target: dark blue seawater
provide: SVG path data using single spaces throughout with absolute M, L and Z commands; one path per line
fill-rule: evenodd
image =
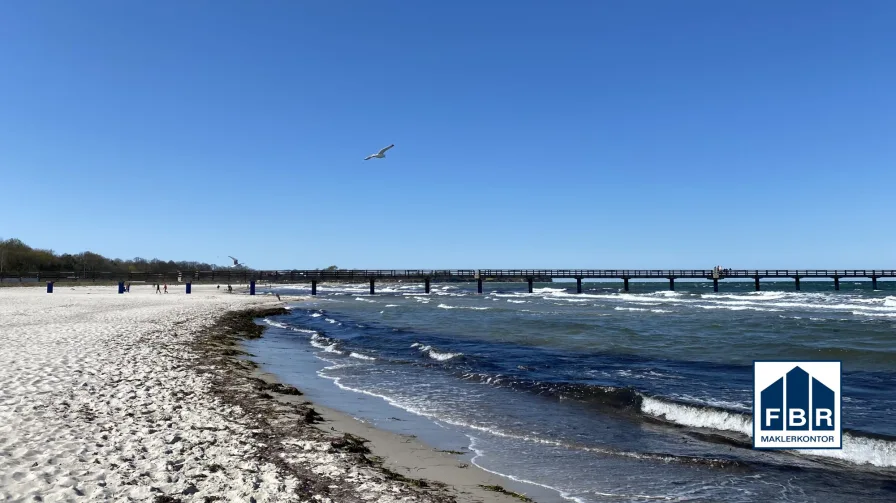
M 712 293 L 711 283 L 677 282 L 675 292 L 666 291 L 667 284 L 632 283 L 632 292 L 620 292 L 620 284 L 588 283 L 580 296 L 569 283 L 541 284 L 529 295 L 524 284 L 487 284 L 484 296 L 475 293 L 475 285 L 435 284 L 429 296 L 420 284 L 378 285 L 378 295 L 367 295 L 367 285 L 322 285 L 318 298 L 292 306 L 291 314 L 265 320 L 270 326 L 264 337 L 246 344 L 265 368 L 300 387 L 320 390 L 312 399 L 378 423 L 404 418 L 403 431 L 440 429 L 463 440 L 473 463 L 516 480 L 541 501 L 615 502 L 620 501 L 896 501 L 896 283 L 878 282 L 882 290 L 872 291 L 868 282 L 842 282 L 838 293 L 830 282 L 802 281 L 802 292 L 794 292 L 792 283 L 764 283 L 762 292 L 754 292 L 752 283 L 722 282 L 720 293 Z M 842 360 L 844 449 L 818 451 L 760 451 L 751 449 L 752 361 L 759 359 Z M 309 294 L 307 287 L 276 287 L 280 293 Z

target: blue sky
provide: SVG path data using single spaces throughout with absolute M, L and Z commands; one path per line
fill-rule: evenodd
M 196 1 L 110 2 L 7 1 L 0 6 L 0 236 L 63 252 L 94 251 L 108 256 L 203 260 L 225 264 L 229 254 L 256 268 L 356 267 L 361 268 L 659 268 L 896 267 L 893 200 L 896 117 L 896 3 L 887 1 L 689 1 L 427 2 L 389 1 L 295 2 Z M 390 142 L 397 145 L 384 160 L 361 160 Z

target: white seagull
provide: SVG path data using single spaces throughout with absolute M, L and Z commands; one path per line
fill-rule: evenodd
M 375 154 L 370 155 L 365 158 L 364 160 L 368 160 L 374 158 L 384 158 L 385 156 L 385 152 L 394 147 L 394 143 L 380 150 Z
M 227 256 L 233 260 L 233 265 L 235 266 L 239 265 L 239 260 L 231 256 Z

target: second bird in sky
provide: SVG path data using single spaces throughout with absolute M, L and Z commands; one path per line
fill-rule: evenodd
M 394 147 L 394 144 L 390 144 L 390 145 L 380 150 L 375 154 L 372 154 L 366 157 L 364 160 L 368 160 L 374 158 L 384 158 L 385 156 L 385 152 Z

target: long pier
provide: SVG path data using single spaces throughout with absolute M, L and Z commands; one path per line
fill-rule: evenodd
M 35 278 L 39 281 L 75 281 L 216 282 L 226 283 L 263 281 L 289 283 L 310 283 L 312 294 L 316 296 L 319 282 L 369 282 L 371 295 L 375 293 L 376 280 L 418 282 L 423 284 L 426 294 L 430 292 L 431 282 L 477 282 L 478 292 L 482 294 L 484 282 L 527 281 L 529 293 L 533 292 L 533 283 L 551 278 L 576 280 L 578 294 L 582 292 L 582 281 L 589 279 L 617 279 L 622 282 L 624 291 L 629 291 L 630 279 L 668 280 L 669 290 L 675 290 L 675 279 L 704 279 L 713 282 L 714 291 L 718 292 L 720 280 L 733 279 L 753 279 L 756 291 L 760 290 L 760 279 L 794 279 L 796 290 L 800 290 L 800 280 L 804 278 L 831 278 L 835 290 L 840 290 L 840 278 L 869 278 L 873 289 L 877 290 L 879 278 L 896 278 L 896 270 L 843 269 L 785 270 L 778 269 L 700 270 L 575 269 L 501 269 L 389 270 L 337 269 L 333 270 L 257 270 L 183 271 L 164 273 L 140 272 L 119 273 L 44 271 L 33 273 L 0 274 L 0 282 L 5 278 Z

